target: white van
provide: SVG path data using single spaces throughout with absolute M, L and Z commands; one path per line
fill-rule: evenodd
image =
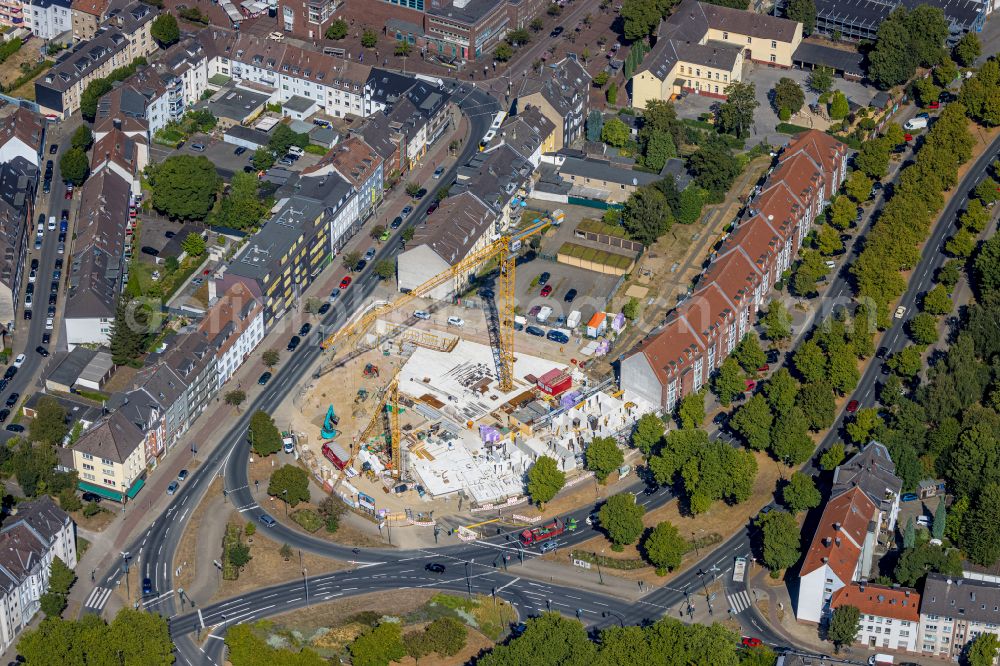
M 566 322 L 566 326 L 570 329 L 575 329 L 580 323 L 582 316 L 581 312 L 577 310 L 573 310 L 569 315 Z
M 288 149 L 288 153 L 295 156 L 300 157 L 304 154 L 304 150 L 297 146 L 290 146 Z
M 537 321 L 542 323 L 546 322 L 548 318 L 552 313 L 552 308 L 548 306 L 543 306 L 536 316 Z
M 516 331 L 520 331 L 524 329 L 527 324 L 527 319 L 523 316 L 518 315 L 514 317 L 514 328 Z
M 914 130 L 927 128 L 928 124 L 928 118 L 917 117 L 909 120 L 904 124 L 904 128 L 911 131 Z

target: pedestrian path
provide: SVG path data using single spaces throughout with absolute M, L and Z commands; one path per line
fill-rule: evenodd
M 750 607 L 751 603 L 750 597 L 746 589 L 733 594 L 728 594 L 727 597 L 733 615 L 738 614 Z
M 93 590 L 84 603 L 84 610 L 99 613 L 107 602 L 113 589 L 97 586 Z

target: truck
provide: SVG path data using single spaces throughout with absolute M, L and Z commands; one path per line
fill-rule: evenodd
M 744 579 L 746 567 L 746 559 L 743 557 L 737 557 L 734 562 L 733 581 L 735 582 L 742 583 Z
M 333 442 L 328 442 L 323 445 L 322 450 L 323 455 L 339 470 L 343 470 L 348 464 L 350 460 L 350 454 L 341 446 Z
M 521 543 L 525 546 L 530 546 L 562 534 L 565 530 L 564 524 L 557 518 L 550 523 L 537 527 L 523 530 L 519 536 Z
M 571 329 L 575 329 L 580 323 L 582 316 L 581 312 L 577 310 L 573 310 L 569 315 L 567 319 L 566 324 L 567 328 Z

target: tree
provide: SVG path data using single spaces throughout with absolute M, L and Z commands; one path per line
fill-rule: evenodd
M 785 110 L 794 115 L 800 111 L 805 102 L 805 98 L 804 93 L 800 85 L 795 81 L 787 77 L 781 77 L 773 89 L 773 103 L 777 111 Z M 811 3 L 813 0 L 791 0 L 789 4 L 789 10 L 794 3 Z
M 640 417 L 632 434 L 632 445 L 639 449 L 644 455 L 649 456 L 657 446 L 661 443 L 664 432 L 664 423 L 653 413 L 648 413 Z
M 730 421 L 730 426 L 741 435 L 749 447 L 756 450 L 764 450 L 770 446 L 770 434 L 773 421 L 773 416 L 766 399 L 758 392 L 750 397 L 748 401 L 736 410 Z
M 538 616 L 525 619 L 525 631 L 517 638 L 498 645 L 492 650 L 476 660 L 477 666 L 514 666 L 539 663 L 541 655 L 545 655 L 544 663 L 554 666 L 585 666 L 595 663 L 596 649 L 594 643 L 588 639 L 587 631 L 579 621 L 565 617 L 556 612 L 546 612 Z
M 919 79 L 913 83 L 913 89 L 920 104 L 925 107 L 933 101 L 937 101 L 941 93 L 941 88 L 935 83 L 933 78 L 928 76 Z
M 962 558 L 959 550 L 925 542 L 915 546 L 911 540 L 910 546 L 906 548 L 899 558 L 893 576 L 900 584 L 908 586 L 917 586 L 928 572 L 934 572 L 954 576 L 962 576 Z M 907 530 L 913 531 L 912 518 L 907 523 Z M 915 542 L 915 534 L 911 535 Z
M 599 514 L 600 525 L 616 547 L 634 543 L 641 536 L 643 529 L 642 518 L 645 512 L 645 507 L 637 503 L 635 497 L 632 493 L 620 493 L 610 497 L 601 508 Z
M 990 483 L 981 490 L 974 505 L 972 505 L 962 521 L 962 547 L 969 559 L 982 566 L 992 565 L 1000 556 L 1000 522 L 996 521 L 1000 513 L 1000 483 Z
M 622 308 L 622 314 L 630 321 L 634 321 L 638 319 L 640 312 L 641 304 L 637 297 L 630 297 L 629 301 L 624 304 Z
M 304 148 L 309 145 L 309 138 L 307 134 L 294 132 L 287 124 L 279 124 L 274 130 L 267 146 L 275 156 L 281 156 L 287 154 L 290 148 L 294 146 L 305 149 Z
M 264 147 L 261 147 L 256 150 L 252 156 L 251 162 L 254 169 L 258 171 L 264 171 L 271 168 L 275 163 L 277 159 L 276 155 L 269 149 Z
M 658 26 L 662 16 L 655 3 L 648 0 L 624 0 L 619 13 L 623 21 L 624 39 L 634 42 L 645 38 L 654 34 L 654 29 Z
M 259 456 L 266 456 L 278 452 L 282 446 L 281 436 L 271 417 L 265 412 L 258 410 L 251 416 L 248 433 L 254 452 Z
M 163 12 L 154 20 L 151 29 L 151 35 L 159 44 L 161 48 L 165 48 L 179 41 L 180 33 L 176 18 L 170 12 Z
M 984 632 L 977 635 L 968 646 L 966 652 L 966 663 L 970 666 L 992 666 L 995 662 L 1000 645 L 1000 641 L 995 634 L 988 632 Z
M 873 181 L 860 170 L 856 170 L 851 172 L 844 186 L 845 191 L 850 198 L 858 203 L 865 203 L 870 197 Z
M 694 224 L 700 219 L 705 199 L 705 192 L 698 187 L 691 187 L 689 186 L 682 191 L 679 196 L 679 204 L 674 211 L 677 221 L 683 224 Z M 669 138 L 669 134 L 664 136 Z
M 829 92 L 832 88 L 834 80 L 834 73 L 832 69 L 824 66 L 820 66 L 812 70 L 809 75 L 809 87 L 816 92 L 821 94 Z
M 50 446 L 60 445 L 69 430 L 66 421 L 66 412 L 60 403 L 50 396 L 42 396 L 35 407 L 36 415 L 30 423 L 30 436 L 32 441 L 43 443 Z
M 762 318 L 761 322 L 764 328 L 764 337 L 769 340 L 774 341 L 785 340 L 791 337 L 791 317 L 782 300 L 776 300 L 771 301 L 768 305 L 767 311 Z
M 513 56 L 513 48 L 505 42 L 502 42 L 494 49 L 493 58 L 499 62 L 508 62 Z
M 67 597 L 50 591 L 43 594 L 40 598 L 40 608 L 47 618 L 59 618 L 67 605 Z
M 17 651 L 28 664 L 51 664 L 55 663 L 78 666 L 85 664 L 136 664 L 165 665 L 174 663 L 173 646 L 167 627 L 167 619 L 161 615 L 123 608 L 109 625 L 96 615 L 86 615 L 75 621 L 49 617 L 42 621 L 37 628 L 23 633 L 17 644 Z
M 829 427 L 834 423 L 836 406 L 832 387 L 828 382 L 824 381 L 806 383 L 802 386 L 796 398 L 795 404 L 801 409 L 807 423 L 808 429 L 817 432 Z
M 927 313 L 933 315 L 944 315 L 950 313 L 953 308 L 953 303 L 946 288 L 943 285 L 939 284 L 934 286 L 931 290 L 925 293 L 922 300 L 922 310 Z
M 295 666 L 328 666 L 329 662 L 308 648 L 297 650 L 290 648 L 277 649 L 272 647 L 263 639 L 253 633 L 253 628 L 251 624 L 234 624 L 226 630 L 225 644 L 228 649 L 228 661 L 234 666 L 254 666 L 258 664 L 265 664 Z
M 149 181 L 151 186 L 153 207 L 173 219 L 204 219 L 211 208 L 218 190 L 220 179 L 213 164 L 205 156 L 173 155 L 150 170 Z
M 969 31 L 961 38 L 955 46 L 952 53 L 955 60 L 960 64 L 967 67 L 972 65 L 981 54 L 981 43 L 979 37 L 975 32 Z
M 401 635 L 401 629 L 399 624 L 395 622 L 382 622 L 372 629 L 364 633 L 352 642 L 348 647 L 352 663 L 356 666 L 387 666 L 391 662 L 401 660 L 406 654 Z
M 765 565 L 773 572 L 789 568 L 797 562 L 800 556 L 800 547 L 801 535 L 799 527 L 793 516 L 784 510 L 773 510 L 765 514 L 760 515 L 757 519 L 757 526 L 760 531 L 762 551 L 762 559 Z
M 767 359 L 766 355 L 762 349 L 755 335 L 747 333 L 735 348 L 732 355 L 747 374 L 754 373 L 766 363 Z
M 346 251 L 341 256 L 342 262 L 344 266 L 353 272 L 354 269 L 360 261 L 362 257 L 361 253 L 357 251 Z
M 83 506 L 81 499 L 72 488 L 68 488 L 60 492 L 58 496 L 59 506 L 66 512 L 72 512 L 81 510 Z
M 881 138 L 864 142 L 855 159 L 855 166 L 869 177 L 875 180 L 881 180 L 887 174 L 890 151 L 892 147 L 887 139 Z
M 831 225 L 821 225 L 816 229 L 815 236 L 815 245 L 820 254 L 824 256 L 832 256 L 839 253 L 844 249 L 844 245 L 840 238 L 840 233 Z
M 787 412 L 778 415 L 774 422 L 771 435 L 771 452 L 779 459 L 789 465 L 796 466 L 808 460 L 814 450 L 814 445 L 808 434 L 808 423 L 801 409 L 796 406 Z
M 74 131 L 71 140 L 71 147 L 85 151 L 89 149 L 93 143 L 93 134 L 89 126 L 85 124 L 83 124 Z
M 712 381 L 712 389 L 719 399 L 723 406 L 728 406 L 736 396 L 740 395 L 747 389 L 738 362 L 732 357 L 726 357 Z
M 396 270 L 395 263 L 390 259 L 385 259 L 376 263 L 373 268 L 374 272 L 380 279 L 385 280 L 393 278 L 395 276 Z
M 756 98 L 755 87 L 752 82 L 741 82 L 735 81 L 724 88 L 727 99 L 719 108 L 717 123 L 721 131 L 733 134 L 740 138 L 746 137 L 753 123 L 754 110 L 760 105 Z
M 412 240 L 415 234 L 415 230 L 413 226 L 408 226 L 403 229 L 401 235 L 402 240 L 404 243 Z
M 466 625 L 455 617 L 445 616 L 434 619 L 422 632 L 422 645 L 426 650 L 425 655 L 434 652 L 445 657 L 457 655 L 466 645 L 468 631 Z M 404 644 L 407 639 L 404 635 Z
M 678 407 L 678 418 L 682 428 L 687 429 L 697 428 L 701 427 L 706 418 L 706 414 L 704 402 L 704 394 L 700 391 L 689 393 L 682 398 Z
M 281 499 L 292 507 L 296 506 L 299 502 L 308 501 L 310 497 L 309 490 L 309 478 L 307 472 L 297 465 L 286 464 L 274 471 L 270 478 L 267 492 L 271 496 Z
M 831 471 L 841 464 L 846 459 L 845 449 L 843 444 L 838 442 L 834 444 L 828 449 L 823 452 L 820 458 L 820 467 L 826 471 Z
M 623 211 L 622 222 L 625 229 L 632 238 L 650 247 L 656 240 L 672 226 L 671 212 L 664 196 L 655 186 L 644 186 L 637 189 L 625 202 Z
M 968 230 L 963 228 L 946 241 L 945 246 L 945 251 L 954 257 L 967 258 L 974 252 L 976 245 L 976 237 Z
M 846 428 L 847 433 L 852 442 L 860 448 L 869 443 L 877 429 L 883 424 L 877 408 L 865 408 L 857 411 L 852 419 L 847 423 Z
M 819 252 L 811 250 L 801 252 L 801 261 L 796 265 L 790 286 L 791 290 L 795 295 L 809 297 L 817 295 L 817 284 L 820 278 L 824 277 L 830 270 L 825 264 L 825 260 Z
M 847 99 L 843 92 L 838 90 L 833 91 L 829 107 L 829 114 L 831 119 L 836 120 L 844 119 L 849 114 L 849 104 Z
M 656 568 L 658 573 L 674 570 L 680 565 L 684 554 L 688 549 L 688 544 L 680 535 L 676 527 L 669 522 L 665 521 L 659 523 L 647 536 L 643 544 L 646 559 Z
M 793 355 L 793 367 L 804 380 L 809 383 L 817 383 L 826 379 L 826 357 L 823 351 L 814 339 L 809 339 L 802 343 Z
M 145 344 L 148 331 L 148 322 L 145 314 L 145 310 L 139 303 L 131 301 L 123 292 L 117 303 L 115 316 L 109 336 L 109 343 L 113 362 L 117 365 L 130 365 L 135 363 L 145 350 Z
M 207 247 L 204 238 L 198 233 L 190 232 L 182 242 L 181 247 L 189 256 L 198 257 L 202 255 Z
M 225 393 L 225 401 L 227 405 L 235 406 L 239 411 L 239 407 L 246 399 L 246 392 L 236 389 Z
M 922 367 L 921 350 L 913 346 L 909 346 L 904 348 L 890 357 L 887 362 L 889 368 L 904 378 L 911 378 L 916 376 Z
M 335 19 L 328 28 L 325 34 L 326 38 L 334 40 L 340 40 L 347 36 L 349 29 L 347 22 L 342 19 Z
M 558 468 L 558 463 L 554 458 L 547 456 L 540 456 L 528 470 L 527 491 L 533 502 L 541 506 L 551 500 L 563 488 L 566 478 L 565 473 Z
M 856 218 L 856 205 L 846 196 L 838 195 L 833 198 L 830 206 L 827 210 L 827 214 L 830 225 L 837 229 L 842 231 L 850 227 L 854 222 Z
M 272 350 L 267 350 L 262 353 L 262 361 L 266 367 L 270 369 L 277 365 L 281 359 L 278 351 L 271 349 Z
M 932 534 L 933 538 L 940 540 L 944 538 L 946 529 L 947 513 L 947 508 L 945 499 L 943 496 L 939 502 L 934 515 L 934 519 L 932 529 Z
M 615 106 L 617 102 L 617 82 L 611 82 L 606 91 L 605 95 L 607 103 L 612 106 Z
M 950 58 L 946 57 L 934 68 L 933 75 L 935 83 L 942 88 L 947 88 L 959 75 L 959 71 L 955 61 Z
M 612 117 L 603 124 L 601 135 L 602 141 L 608 144 L 619 148 L 624 146 L 630 140 L 630 135 L 628 127 L 618 117 Z
M 76 580 L 76 576 L 73 570 L 68 567 L 59 556 L 53 558 L 49 575 L 49 591 L 64 596 L 68 595 L 72 586 Z
M 402 40 L 398 40 L 394 46 L 394 55 L 398 57 L 406 57 L 410 55 L 412 50 L 412 46 L 409 42 Z
M 992 293 L 1000 289 L 1000 237 L 994 235 L 982 244 L 973 262 L 972 283 L 978 294 Z M 949 290 L 956 284 L 961 273 L 961 265 L 956 259 L 945 264 L 939 272 L 938 280 L 948 285 Z M 942 275 L 951 263 L 948 281 L 942 279 Z
M 716 138 L 712 138 L 707 141 L 702 142 L 697 150 L 688 158 L 688 169 L 694 175 L 695 183 L 710 193 L 710 200 L 719 200 L 731 186 L 741 169 L 739 162 L 728 148 Z
M 230 564 L 231 564 L 238 569 L 243 567 L 251 561 L 252 557 L 249 546 L 240 542 L 231 545 L 228 551 L 228 557 Z
M 960 219 L 960 226 L 974 234 L 979 234 L 985 229 L 989 222 L 991 215 L 989 211 L 979 198 L 970 200 Z
M 919 313 L 912 318 L 908 323 L 909 334 L 917 344 L 924 345 L 930 345 L 938 340 L 937 321 L 935 317 L 928 313 Z
M 213 224 L 229 227 L 239 230 L 248 230 L 256 228 L 267 212 L 268 206 L 266 201 L 259 192 L 259 180 L 255 174 L 238 171 L 232 176 L 228 194 L 221 198 L 219 209 L 213 214 Z
M 590 442 L 585 451 L 586 469 L 593 472 L 600 483 L 604 483 L 611 472 L 619 468 L 624 462 L 623 452 L 618 448 L 616 440 L 612 437 L 596 437 Z
M 78 186 L 84 182 L 89 172 L 89 161 L 85 152 L 78 148 L 71 148 L 64 152 L 60 158 L 59 165 L 61 176 L 64 180 L 69 181 Z
M 435 193 L 434 197 L 436 202 L 440 202 L 447 198 L 449 194 L 450 190 L 450 186 L 446 185 L 439 188 Z
M 837 652 L 845 645 L 850 646 L 855 642 L 860 625 L 860 610 L 855 606 L 846 605 L 835 608 L 827 630 L 827 639 L 834 643 Z
M 652 129 L 648 131 L 640 131 L 640 144 L 642 148 L 642 159 L 645 166 L 657 172 L 661 171 L 669 159 L 677 157 L 677 148 L 670 132 Z M 701 201 L 699 197 L 698 204 L 698 211 L 700 214 Z M 686 219 L 681 219 L 682 222 L 687 223 Z M 678 211 L 679 220 L 682 216 Z
M 374 48 L 378 42 L 378 33 L 370 28 L 365 28 L 362 33 L 361 40 L 362 47 L 367 48 Z
M 788 19 L 802 23 L 803 29 L 803 33 L 806 37 L 811 34 L 815 28 L 817 11 L 814 0 L 790 0 L 785 10 L 785 14 Z
M 784 503 L 794 514 L 817 507 L 821 502 L 822 498 L 820 493 L 811 477 L 801 472 L 795 472 L 782 490 L 782 498 Z

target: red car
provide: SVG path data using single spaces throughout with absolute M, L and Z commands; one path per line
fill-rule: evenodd
M 742 637 L 741 643 L 745 647 L 751 648 L 758 647 L 762 645 L 762 641 L 760 639 L 753 637 Z
M 545 297 L 549 296 L 552 293 L 553 289 L 551 285 L 547 285 L 542 288 L 540 292 L 540 296 Z
M 764 373 L 768 372 L 770 368 L 769 364 L 765 364 L 763 365 L 757 369 L 757 372 Z
M 928 104 L 926 108 L 933 110 L 939 109 L 940 105 L 939 101 L 933 101 Z
M 853 414 L 857 412 L 859 408 L 859 404 L 858 400 L 851 400 L 848 404 L 846 409 L 848 413 Z
M 341 289 L 345 289 L 351 284 L 352 280 L 353 279 L 349 276 L 345 276 L 340 283 L 339 288 Z
M 913 140 L 913 135 L 909 133 L 905 133 L 904 136 L 904 141 L 909 142 Z
M 756 386 L 756 382 L 754 380 L 746 379 L 745 381 L 746 391 L 750 391 L 754 390 Z

